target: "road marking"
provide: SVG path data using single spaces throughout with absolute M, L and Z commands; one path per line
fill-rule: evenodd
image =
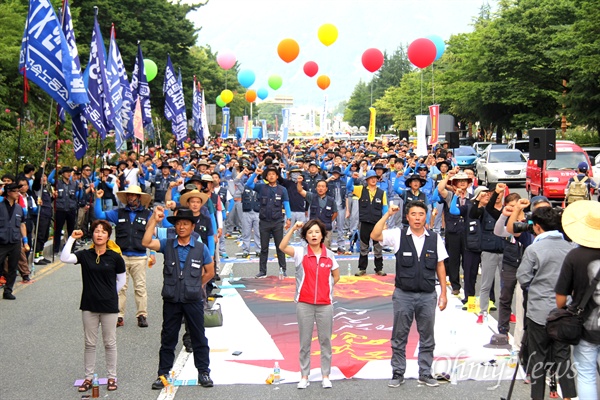
M 66 265 L 66 264 L 58 260 L 39 269 L 38 271 L 36 267 L 36 272 L 33 278 L 34 282 L 33 284 L 61 268 Z M 12 293 L 17 293 L 25 289 L 24 288 L 32 286 L 32 284 L 20 284 L 15 286 Z

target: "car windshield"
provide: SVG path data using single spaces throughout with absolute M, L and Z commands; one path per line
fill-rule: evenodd
M 526 153 L 530 152 L 529 151 L 529 142 L 515 142 L 514 144 L 514 148 Z
M 513 151 L 500 151 L 498 152 L 491 152 L 489 156 L 488 162 L 491 163 L 517 162 L 527 162 L 523 155 L 519 152 Z
M 462 146 L 460 147 L 454 151 L 455 156 L 476 156 L 477 154 L 474 148 L 466 146 Z
M 556 152 L 556 160 L 547 160 L 547 170 L 575 170 L 580 162 L 587 162 L 587 160 L 584 153 L 580 152 Z

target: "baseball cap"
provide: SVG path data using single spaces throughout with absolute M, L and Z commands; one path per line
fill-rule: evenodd
M 581 171 L 586 172 L 588 169 L 588 164 L 585 162 L 580 162 L 578 165 L 578 169 Z

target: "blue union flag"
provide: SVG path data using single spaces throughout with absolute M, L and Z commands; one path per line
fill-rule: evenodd
M 28 79 L 36 84 L 56 101 L 68 112 L 73 116 L 79 113 L 79 105 L 89 102 L 85 89 L 79 66 L 75 62 L 63 31 L 52 5 L 46 0 L 30 0 L 28 14 L 20 54 L 19 70 L 21 74 L 26 74 Z M 74 41 L 74 36 L 70 40 Z
M 132 113 L 134 113 L 136 108 L 136 104 L 139 96 L 142 112 L 142 119 L 144 127 L 152 124 L 150 97 L 150 89 L 147 80 L 143 60 L 141 45 L 138 42 L 138 51 L 130 85 L 132 98 L 131 109 Z M 128 138 L 133 138 L 133 118 L 131 118 L 127 126 Z
M 90 49 L 90 57 L 86 73 L 89 78 L 87 87 L 90 103 L 85 106 L 84 113 L 88 121 L 92 123 L 100 135 L 102 140 L 105 139 L 110 121 L 114 118 L 114 111 L 111 102 L 106 70 L 105 49 L 97 18 L 96 16 L 94 22 L 94 27 Z
M 186 111 L 183 91 L 178 78 L 175 73 L 170 57 L 168 56 L 163 87 L 163 91 L 165 95 L 165 105 L 164 114 L 167 120 L 172 122 L 172 130 L 178 144 L 181 145 L 187 136 L 187 126 Z

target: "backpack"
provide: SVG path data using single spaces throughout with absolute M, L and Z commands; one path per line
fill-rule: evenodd
M 588 186 L 586 182 L 588 178 L 587 176 L 580 180 L 579 180 L 577 176 L 573 176 L 573 182 L 570 183 L 568 189 L 568 195 L 566 200 L 566 204 L 568 205 L 576 201 L 581 200 L 588 200 L 590 197 Z

